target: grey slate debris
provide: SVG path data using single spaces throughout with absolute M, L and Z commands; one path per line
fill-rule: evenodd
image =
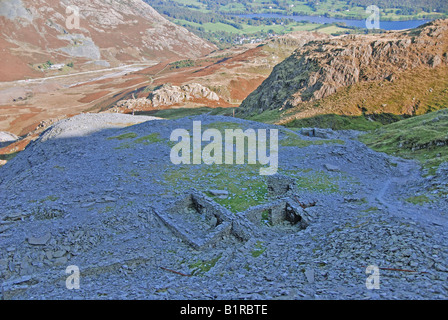
M 448 299 L 448 257 L 448 198 L 431 194 L 432 190 L 446 191 L 447 164 L 443 164 L 432 177 L 425 177 L 417 163 L 374 152 L 356 140 L 357 131 L 325 131 L 329 138 L 343 140 L 343 144 L 312 144 L 307 147 L 279 146 L 279 173 L 271 177 L 262 177 L 246 166 L 209 167 L 204 165 L 176 166 L 170 162 L 171 132 L 177 128 L 192 129 L 192 121 L 202 121 L 203 128 L 221 127 L 232 122 L 244 128 L 263 129 L 279 129 L 279 139 L 286 139 L 295 132 L 299 138 L 312 142 L 323 139 L 290 130 L 287 135 L 282 127 L 227 117 L 205 115 L 174 120 L 158 120 L 153 118 L 112 114 L 85 114 L 54 124 L 37 140 L 0 169 L 0 290 L 4 299 L 306 299 Z M 372 291 L 366 288 L 366 268 L 371 265 L 380 267 L 380 289 Z M 81 290 L 67 290 L 67 266 L 79 266 Z M 420 194 L 429 195 L 431 202 L 416 204 L 406 200 Z M 231 206 L 236 200 L 243 206 L 236 208 Z

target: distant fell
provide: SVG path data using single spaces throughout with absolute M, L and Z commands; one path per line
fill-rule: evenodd
M 64 1 L 42 0 L 37 1 L 23 0 L 2 0 L 0 4 L 0 81 L 20 80 L 26 77 L 42 77 L 48 70 L 65 68 L 69 71 L 74 69 L 80 71 L 142 62 L 155 63 L 171 59 L 188 58 L 196 58 L 215 50 L 215 46 L 201 39 L 197 36 L 165 19 L 150 6 L 141 0 L 117 1 L 95 0 L 91 1 L 83 0 Z
M 275 67 L 271 74 L 241 105 L 239 111 L 240 115 L 249 116 L 277 110 L 283 123 L 300 118 L 306 118 L 323 114 L 355 115 L 385 113 L 405 115 L 416 115 L 443 108 L 447 105 L 448 63 L 448 20 L 437 20 L 412 30 L 371 35 L 350 35 L 320 40 L 312 41 L 299 48 L 287 59 Z

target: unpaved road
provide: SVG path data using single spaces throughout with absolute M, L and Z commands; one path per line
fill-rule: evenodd
M 399 176 L 391 177 L 384 181 L 384 185 L 375 197 L 378 202 L 383 205 L 390 215 L 405 218 L 409 218 L 423 225 L 433 225 L 442 227 L 446 230 L 448 230 L 448 216 L 442 215 L 432 208 L 422 205 L 417 206 L 411 205 L 402 199 L 397 198 L 407 187 L 422 179 L 419 166 L 412 161 L 402 160 L 397 162 L 401 175 Z M 394 200 L 391 195 L 396 195 Z
M 37 83 L 43 83 L 49 80 L 64 78 L 71 78 L 84 75 L 117 71 L 113 73 L 94 78 L 88 81 L 76 83 L 72 84 L 71 86 L 79 85 L 80 84 L 109 78 L 113 77 L 117 77 L 126 73 L 134 72 L 139 71 L 144 69 L 155 65 L 157 63 L 152 63 L 144 64 L 138 63 L 140 64 L 134 64 L 104 69 L 81 72 L 70 74 L 54 76 L 23 80 L 19 80 L 8 82 L 0 82 L 0 85 L 28 84 Z

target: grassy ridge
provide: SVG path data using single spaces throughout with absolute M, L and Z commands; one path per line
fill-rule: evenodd
M 401 157 L 419 160 L 431 175 L 441 163 L 448 161 L 448 109 L 442 110 L 411 118 L 387 125 L 360 137 L 360 140 L 376 151 L 382 152 Z
M 429 112 L 446 108 L 448 104 L 448 68 L 418 68 L 404 73 L 399 74 L 393 82 L 387 80 L 362 82 L 342 88 L 335 93 L 317 101 L 304 102 L 297 106 L 286 110 L 269 110 L 250 116 L 250 120 L 280 124 L 290 127 L 312 127 L 331 128 L 335 130 L 349 129 L 367 131 L 376 129 L 386 124 L 399 121 L 411 116 L 423 115 Z

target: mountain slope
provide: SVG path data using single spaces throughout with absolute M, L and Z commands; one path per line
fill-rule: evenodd
M 333 113 L 359 115 L 363 113 L 383 112 L 403 114 L 419 114 L 431 108 L 441 108 L 430 98 L 436 95 L 446 97 L 446 88 L 448 56 L 448 20 L 438 20 L 416 29 L 399 32 L 389 32 L 378 35 L 348 35 L 327 40 L 313 41 L 295 51 L 293 55 L 274 68 L 269 78 L 242 103 L 239 112 L 245 115 L 256 114 L 268 110 L 281 110 L 295 108 L 296 112 L 306 111 L 307 116 L 326 113 Z M 412 91 L 408 96 L 399 96 L 404 90 Z M 377 96 L 371 96 L 373 88 L 377 91 Z M 445 83 L 436 89 L 437 83 Z M 427 103 L 421 103 L 426 98 Z M 380 95 L 384 100 L 378 99 Z
M 361 140 L 376 151 L 388 153 L 406 158 L 417 159 L 432 173 L 436 171 L 439 165 L 444 162 L 448 164 L 448 136 L 446 128 L 448 127 L 448 109 L 445 109 L 393 123 L 361 136 Z M 446 188 L 447 183 L 443 183 Z
M 214 45 L 210 44 L 183 28 L 179 27 L 165 19 L 152 8 L 141 0 L 119 1 L 93 0 L 56 1 L 52 0 L 6 0 L 0 2 L 0 54 L 0 81 L 6 81 L 42 76 L 42 72 L 52 66 L 44 63 L 50 61 L 55 64 L 67 64 L 73 61 L 75 69 L 87 69 L 93 66 L 102 67 L 117 66 L 124 63 L 145 62 L 153 63 L 171 59 L 199 57 L 216 49 Z M 79 28 L 72 28 L 74 17 L 74 11 L 66 11 L 68 6 L 75 6 L 79 8 Z
M 315 32 L 295 32 L 282 36 L 273 38 L 261 44 L 249 44 L 211 54 L 201 59 L 181 61 L 167 66 L 161 71 L 159 65 L 153 68 L 158 69 L 156 77 L 154 71 L 148 72 L 144 71 L 138 72 L 146 77 L 150 76 L 152 80 L 151 86 L 145 85 L 129 92 L 124 97 L 114 96 L 109 105 L 137 107 L 136 111 L 151 111 L 176 105 L 186 108 L 200 106 L 216 107 L 231 106 L 236 107 L 268 77 L 274 67 L 290 55 L 297 48 L 312 40 L 327 39 L 328 35 Z M 185 99 L 178 89 L 173 90 L 172 85 L 181 87 L 199 84 L 218 95 L 219 99 L 196 99 L 195 103 L 189 99 Z M 163 94 L 165 102 L 153 103 L 146 99 L 153 100 L 155 94 L 160 97 L 160 86 L 164 86 Z M 183 63 L 188 65 L 179 67 L 175 65 Z M 130 112 L 125 107 L 121 112 Z M 118 99 L 124 100 L 117 103 Z
M 292 130 L 230 117 L 199 116 L 174 120 L 150 121 L 144 117 L 116 114 L 83 114 L 57 123 L 24 151 L 0 169 L 0 248 L 0 299 L 104 299 L 187 300 L 209 298 L 222 300 L 245 299 L 315 299 L 316 285 L 323 286 L 318 296 L 325 299 L 362 299 L 366 297 L 366 266 L 373 265 L 398 270 L 386 273 L 387 283 L 382 282 L 380 299 L 446 299 L 448 295 L 447 279 L 448 253 L 446 249 L 448 222 L 446 215 L 448 204 L 446 197 L 432 195 L 432 203 L 415 203 L 414 197 L 424 190 L 419 186 L 425 183 L 417 164 L 372 151 L 355 139 L 353 133 L 328 131 L 325 139 L 305 136 Z M 268 177 L 259 175 L 260 165 L 174 165 L 171 161 L 171 133 L 177 129 L 192 130 L 192 121 L 201 121 L 203 128 L 215 128 L 224 133 L 224 129 L 279 129 L 279 175 Z M 63 276 L 67 266 L 78 266 L 81 273 L 80 290 L 67 290 Z M 304 208 L 314 201 L 316 206 Z

